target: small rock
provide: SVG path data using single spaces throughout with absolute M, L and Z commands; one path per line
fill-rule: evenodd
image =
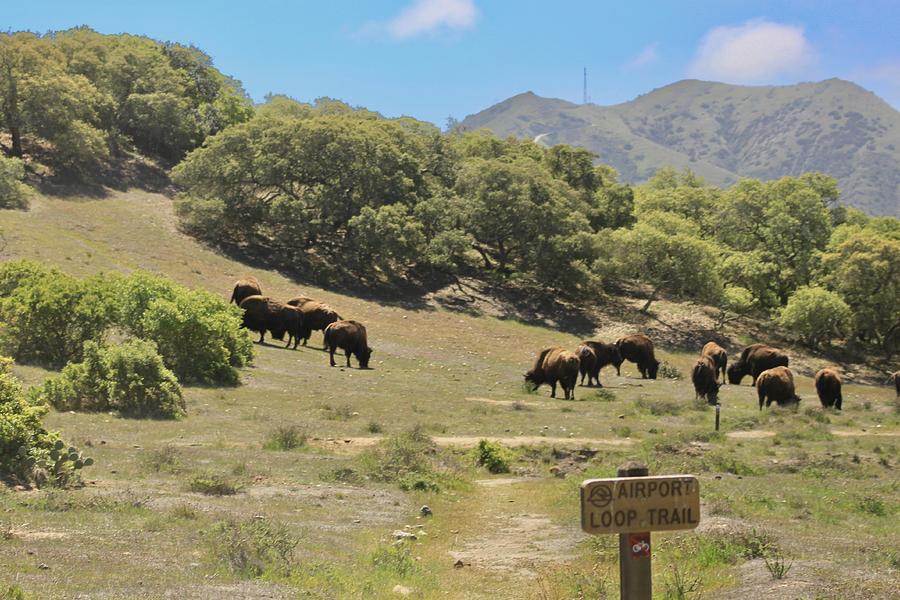
M 49 565 L 48 565 L 45 563 L 40 563 L 38 566 L 38 568 L 42 570 L 46 570 L 50 569 Z
M 393 593 L 403 596 L 409 596 L 413 594 L 414 590 L 411 588 L 397 584 L 393 589 Z M 405 316 L 402 318 L 406 318 Z
M 454 563 L 454 567 L 458 569 L 462 568 L 466 565 L 465 564 L 461 559 L 459 559 Z
M 34 550 L 27 550 L 27 554 L 32 556 L 36 554 Z
M 405 540 L 416 540 L 417 536 L 411 532 L 399 530 L 395 530 L 392 534 L 392 537 L 396 540 L 400 541 Z
M 428 505 L 423 505 L 420 510 L 421 515 L 427 517 L 433 516 L 433 512 L 432 511 Z
M 361 521 L 360 519 L 354 519 L 353 522 L 354 524 L 358 524 L 362 522 Z
M 616 418 L 623 419 L 625 418 L 625 415 L 623 414 L 621 414 Z

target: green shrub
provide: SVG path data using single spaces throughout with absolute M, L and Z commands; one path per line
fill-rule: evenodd
M 16 584 L 8 585 L 0 584 L 0 600 L 27 600 L 28 597 L 20 586 Z
M 239 490 L 239 486 L 233 482 L 229 481 L 222 477 L 217 475 L 198 475 L 191 480 L 189 484 L 189 488 L 191 492 L 200 493 L 206 495 L 216 496 L 235 495 Z
M 485 467 L 490 473 L 508 473 L 510 470 L 510 462 L 515 458 L 512 452 L 498 443 L 485 439 L 481 439 L 474 451 L 477 465 Z
M 231 572 L 245 577 L 254 578 L 270 573 L 281 575 L 289 575 L 294 563 L 294 552 L 300 540 L 285 527 L 257 517 L 246 521 L 224 520 L 213 524 L 208 535 L 213 557 L 224 564 Z
M 853 319 L 852 311 L 839 294 L 819 287 L 801 287 L 796 290 L 780 313 L 778 323 L 781 327 L 796 334 L 803 342 L 813 348 L 836 337 L 846 336 L 851 330 Z
M 166 364 L 182 381 L 204 383 L 237 384 L 239 377 L 236 367 L 248 365 L 253 355 L 252 341 L 245 330 L 241 329 L 241 313 L 239 308 L 228 304 L 217 296 L 204 291 L 179 288 L 173 299 L 159 298 L 151 301 L 135 328 L 147 338 L 155 342 Z
M 56 368 L 81 359 L 84 341 L 101 341 L 106 330 L 114 323 L 115 314 L 111 288 L 102 277 L 80 280 L 55 270 L 36 266 L 32 263 L 4 264 L 0 278 L 6 293 L 0 300 L 0 345 L 4 351 L 20 362 L 41 364 Z
M 138 418 L 177 418 L 185 416 L 185 405 L 180 386 L 174 374 L 166 368 L 153 342 L 142 340 L 132 340 L 117 346 L 105 347 L 93 342 L 86 342 L 84 349 L 84 362 L 67 364 L 59 377 L 47 381 L 35 394 L 59 410 L 100 411 L 115 410 L 127 417 Z
M 0 208 L 15 209 L 27 208 L 32 192 L 30 188 L 23 182 L 25 177 L 24 164 L 20 159 L 6 156 L 0 153 Z
M 295 425 L 281 425 L 271 432 L 268 439 L 264 445 L 264 449 L 271 450 L 278 450 L 287 451 L 303 447 L 307 441 L 307 436 L 303 429 Z
M 41 485 L 46 484 L 65 486 L 79 481 L 76 471 L 91 464 L 92 460 L 81 456 L 72 446 L 67 449 L 57 433 L 48 431 L 43 427 L 42 418 L 47 410 L 46 405 L 27 401 L 18 382 L 9 371 L 11 361 L 7 358 L 0 358 L 0 479 L 10 482 Z
M 410 490 L 438 491 L 456 483 L 458 466 L 450 454 L 438 448 L 433 440 L 418 426 L 411 430 L 387 437 L 376 446 L 358 457 L 364 473 L 374 481 L 396 483 L 401 489 Z

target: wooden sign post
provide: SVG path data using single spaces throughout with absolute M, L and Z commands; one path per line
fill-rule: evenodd
M 582 529 L 589 534 L 619 534 L 620 587 L 622 600 L 651 600 L 651 531 L 694 529 L 700 522 L 699 481 L 692 475 L 674 475 L 649 477 L 647 466 L 632 460 L 618 468 L 617 478 L 585 480 L 581 487 L 581 513 Z

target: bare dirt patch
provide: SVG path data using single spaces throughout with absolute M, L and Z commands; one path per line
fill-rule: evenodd
M 602 445 L 627 446 L 633 443 L 632 439 L 618 438 L 557 437 L 545 436 L 515 436 L 507 437 L 485 436 L 437 436 L 432 438 L 437 445 L 447 447 L 472 448 L 477 446 L 483 438 L 510 447 L 517 447 L 535 445 L 550 444 L 560 446 L 585 446 Z M 317 439 L 310 440 L 310 445 L 340 452 L 354 453 L 375 445 L 384 438 L 373 435 L 372 437 L 356 437 Z
M 757 430 L 752 430 L 748 431 L 735 431 L 727 433 L 727 437 L 734 439 L 748 440 L 757 439 L 763 439 L 775 437 L 776 433 L 772 431 Z

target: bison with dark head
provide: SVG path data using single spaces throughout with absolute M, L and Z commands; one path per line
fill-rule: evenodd
M 801 400 L 796 394 L 792 372 L 786 366 L 777 366 L 761 372 L 756 379 L 756 384 L 759 401 L 759 409 L 762 410 L 764 402 L 767 407 L 774 401 L 780 406 L 797 405 Z
M 788 355 L 781 350 L 764 344 L 754 344 L 743 349 L 739 360 L 727 368 L 728 379 L 731 384 L 740 384 L 744 376 L 751 375 L 754 386 L 759 375 L 765 370 L 780 366 L 785 367 L 789 366 Z
M 704 345 L 701 351 L 701 356 L 707 356 L 712 360 L 716 370 L 716 379 L 718 380 L 719 373 L 721 376 L 723 385 L 726 381 L 727 354 L 726 350 L 716 343 L 711 341 Z
M 259 343 L 264 343 L 264 337 L 267 330 L 275 340 L 283 340 L 285 333 L 289 334 L 287 345 L 291 345 L 292 339 L 296 349 L 303 327 L 303 316 L 299 310 L 295 308 L 261 295 L 256 295 L 245 298 L 239 306 L 244 310 L 242 325 L 246 328 L 260 334 Z
M 318 330 L 324 331 L 328 325 L 341 320 L 341 316 L 329 306 L 323 303 L 312 301 L 308 301 L 298 306 L 303 316 L 303 327 L 300 336 L 303 342 L 305 346 L 313 331 Z
M 717 404 L 717 397 L 720 386 L 716 365 L 712 358 L 704 355 L 699 358 L 693 366 L 691 375 L 693 384 L 695 389 L 695 397 L 703 398 L 707 400 L 708 404 L 713 405 Z
M 240 279 L 235 283 L 232 295 L 230 301 L 240 306 L 243 300 L 250 296 L 258 295 L 262 295 L 261 287 L 257 279 L 252 276 L 247 276 Z
M 580 385 L 584 386 L 584 380 L 587 375 L 589 387 L 595 382 L 597 387 L 603 387 L 599 380 L 599 374 L 600 368 L 597 366 L 598 360 L 594 350 L 585 344 L 582 344 L 577 347 L 575 352 L 579 359 L 580 363 L 579 371 L 581 376 Z
M 582 344 L 591 348 L 597 358 L 596 368 L 599 378 L 599 371 L 604 367 L 608 365 L 614 366 L 618 372 L 623 361 L 619 348 L 613 343 L 607 343 L 590 340 L 581 341 Z
M 823 408 L 829 408 L 833 407 L 838 410 L 842 410 L 842 379 L 838 370 L 834 368 L 827 367 L 818 371 L 815 376 L 815 385 L 817 393 Z
M 555 398 L 557 381 L 562 386 L 566 400 L 575 400 L 574 392 L 580 369 L 580 359 L 576 354 L 559 347 L 551 347 L 543 350 L 538 354 L 532 369 L 525 373 L 524 377 L 527 384 L 535 390 L 541 385 L 546 383 L 551 386 L 551 397 Z
M 656 379 L 660 362 L 655 358 L 653 342 L 646 336 L 642 334 L 635 334 L 618 339 L 615 344 L 619 351 L 622 359 L 636 363 L 643 379 Z
M 338 349 L 344 349 L 346 358 L 346 366 L 350 368 L 350 358 L 351 354 L 355 356 L 361 369 L 368 369 L 369 360 L 373 351 L 368 345 L 366 327 L 360 323 L 352 320 L 338 320 L 326 326 L 324 332 L 324 340 L 325 348 L 329 353 L 331 367 L 335 366 L 334 355 Z

